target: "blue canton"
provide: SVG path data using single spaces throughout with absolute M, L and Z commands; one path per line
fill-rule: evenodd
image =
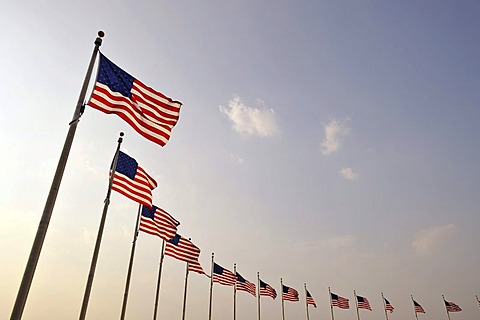
M 135 79 L 131 75 L 124 71 L 112 62 L 102 54 L 100 52 L 100 60 L 97 81 L 109 87 L 113 92 L 117 92 L 123 95 L 123 96 L 131 98 L 131 90 L 133 83 Z
M 133 180 L 135 177 L 137 170 L 138 164 L 135 159 L 131 157 L 120 151 L 119 150 L 118 160 L 117 164 L 116 171 L 127 176 L 128 177 Z
M 151 219 L 154 220 L 154 216 L 157 209 L 157 207 L 153 205 L 151 209 L 145 206 L 142 206 L 142 211 L 141 213 L 143 217 L 146 217 Z

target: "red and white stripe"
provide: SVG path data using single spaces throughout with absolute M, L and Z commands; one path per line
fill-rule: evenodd
M 313 305 L 316 309 L 317 307 L 317 306 L 313 298 L 308 291 L 307 289 L 306 291 L 306 299 L 307 305 Z
M 152 207 L 152 190 L 157 187 L 156 181 L 151 177 L 139 166 L 137 166 L 137 170 L 135 176 L 133 180 L 123 174 L 116 171 L 114 173 L 113 181 L 112 185 L 112 189 L 137 202 L 150 208 Z
M 202 267 L 198 261 L 190 261 L 192 262 L 188 262 L 188 269 L 190 272 L 194 272 L 205 275 L 209 276 L 204 272 L 204 271 Z
M 245 291 L 249 293 L 254 296 L 256 296 L 256 287 L 254 283 L 247 281 L 249 280 L 243 279 L 246 281 L 244 282 L 238 281 L 238 277 L 237 280 L 236 285 L 236 289 L 241 291 Z
M 282 299 L 286 301 L 290 301 L 295 302 L 299 301 L 299 295 L 298 291 L 292 288 L 288 287 L 287 286 L 288 290 L 289 291 L 285 292 L 282 289 Z
M 449 312 L 459 312 L 463 310 L 456 304 L 452 302 L 447 302 L 449 301 L 444 300 L 445 302 L 446 310 Z
M 154 215 L 154 219 L 149 218 L 142 215 L 140 221 L 139 230 L 152 235 L 157 236 L 161 238 L 166 241 L 170 240 L 176 235 L 177 231 L 177 227 L 180 223 L 169 214 L 169 213 L 162 209 L 157 207 Z
M 394 309 L 394 308 L 387 299 L 384 298 L 385 302 L 385 310 L 391 312 L 389 313 L 393 313 Z
M 235 274 L 234 274 L 230 271 L 222 267 L 224 269 L 223 270 L 222 274 L 218 274 L 214 272 L 212 276 L 213 276 L 213 282 L 219 283 L 223 285 L 229 286 L 233 286 L 235 283 L 237 278 Z
M 332 306 L 341 308 L 342 309 L 349 309 L 349 299 L 347 299 L 337 295 L 337 299 L 333 299 L 333 296 L 331 302 Z
M 143 84 L 135 79 L 131 90 L 132 98 L 126 97 L 120 93 L 111 91 L 109 87 L 97 81 L 88 105 L 107 114 L 116 114 L 130 125 L 141 135 L 155 143 L 164 146 L 169 140 L 172 128 L 178 120 L 181 103 L 170 99 Z
M 275 300 L 277 296 L 276 290 L 274 289 L 269 284 L 265 283 L 265 288 L 264 288 L 260 286 L 259 295 L 262 296 L 268 296 L 274 299 Z
M 172 257 L 185 262 L 193 262 L 198 261 L 199 256 L 200 252 L 200 249 L 194 245 L 191 241 L 180 236 L 179 242 L 177 246 L 167 241 L 165 249 L 165 254 Z
M 366 309 L 372 311 L 370 304 L 367 298 L 359 296 L 357 296 L 357 305 L 359 309 Z

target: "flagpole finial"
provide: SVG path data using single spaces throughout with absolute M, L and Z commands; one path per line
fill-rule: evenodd
M 98 36 L 101 38 L 103 38 L 105 35 L 104 31 L 100 30 L 99 32 L 98 30 Z
M 123 132 L 120 132 L 119 135 L 118 143 L 122 143 L 123 142 L 123 138 L 124 134 Z

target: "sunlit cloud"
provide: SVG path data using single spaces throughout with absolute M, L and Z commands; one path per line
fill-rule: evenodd
M 354 180 L 358 179 L 359 175 L 359 174 L 354 172 L 350 167 L 348 167 L 340 170 L 339 172 L 344 179 L 350 180 Z
M 241 102 L 240 97 L 236 96 L 231 100 L 230 100 L 227 107 L 220 106 L 220 110 L 230 121 L 234 130 L 239 133 L 245 136 L 253 136 L 268 137 L 279 133 L 279 129 L 275 113 L 272 108 L 260 108 L 247 106 Z
M 332 120 L 324 126 L 324 131 L 325 135 L 320 145 L 323 155 L 329 155 L 335 153 L 339 148 L 344 139 L 348 134 L 350 130 L 349 126 L 347 124 L 350 119 L 347 118 L 343 120 L 338 120 L 334 119 Z
M 411 243 L 417 254 L 423 255 L 424 254 L 428 254 L 435 250 L 440 248 L 449 241 L 451 240 L 456 231 L 457 227 L 453 224 L 450 224 L 442 226 L 436 226 L 426 229 L 422 229 L 415 235 L 414 239 Z

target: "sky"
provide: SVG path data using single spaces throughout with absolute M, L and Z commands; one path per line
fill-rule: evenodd
M 384 318 L 381 292 L 395 308 L 389 319 L 414 319 L 411 295 L 427 312 L 418 319 L 445 319 L 442 296 L 458 304 L 464 311 L 450 315 L 452 319 L 478 319 L 480 311 L 474 296 L 480 294 L 480 250 L 480 169 L 480 89 L 480 4 L 476 1 L 188 1 L 0 1 L 2 100 L 0 119 L 0 142 L 3 183 L 0 187 L 0 251 L 3 257 L 0 269 L 0 318 L 7 318 L 11 312 L 85 74 L 98 30 L 106 32 L 101 50 L 112 61 L 144 83 L 183 103 L 179 120 L 167 145 L 163 148 L 141 137 L 119 117 L 104 114 L 87 106 L 79 124 L 22 319 L 73 319 L 78 318 L 108 183 L 108 171 L 120 131 L 125 132 L 122 150 L 132 156 L 159 184 L 153 192 L 154 202 L 180 221 L 179 234 L 190 238 L 201 249 L 200 262 L 208 271 L 212 252 L 217 263 L 232 271 L 234 262 L 245 279 L 255 282 L 257 274 L 279 292 L 281 282 L 300 291 L 300 303 L 285 302 L 285 319 L 305 319 L 304 282 L 319 306 L 310 310 L 310 320 L 330 318 L 328 290 L 351 300 L 350 310 L 334 309 L 335 320 L 355 318 L 353 290 L 370 301 L 373 311 L 360 310 L 361 319 L 370 320 Z M 138 204 L 117 193 L 112 195 L 88 310 L 87 319 L 115 319 L 120 314 Z M 126 319 L 152 319 L 161 239 L 142 233 L 138 236 Z M 166 256 L 163 271 L 159 309 L 160 319 L 181 318 L 185 264 Z M 186 319 L 206 319 L 208 315 L 209 278 L 193 273 L 189 277 Z M 232 288 L 214 284 L 212 320 L 231 319 L 233 311 Z M 244 292 L 237 293 L 237 319 L 257 319 L 256 299 Z M 281 300 L 262 297 L 261 308 L 263 320 L 281 319 Z M 91 94 L 95 71 L 87 94 Z

